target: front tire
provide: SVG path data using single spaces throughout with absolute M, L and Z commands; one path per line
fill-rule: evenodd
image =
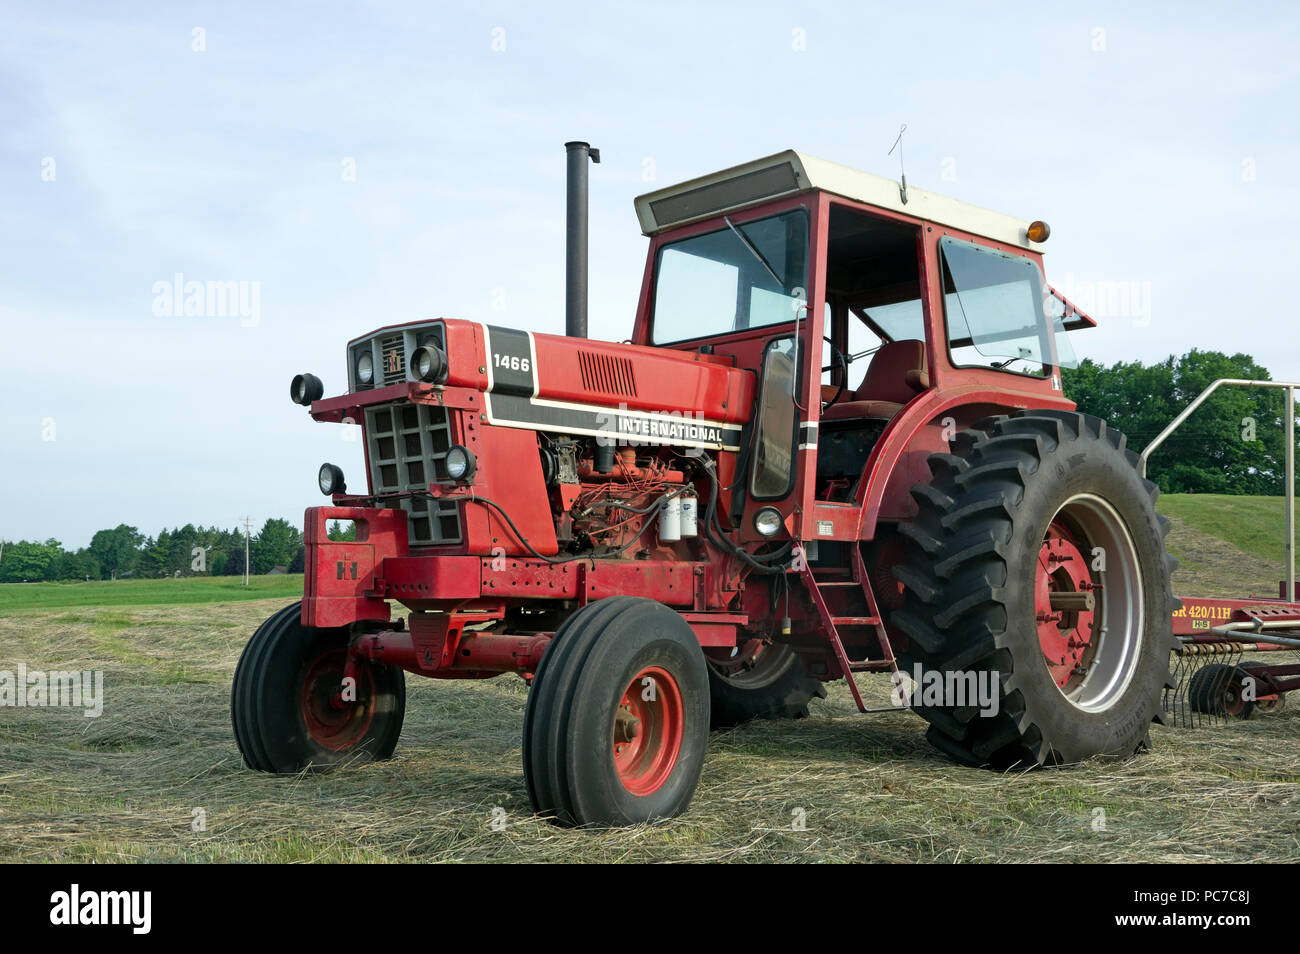
M 709 689 L 705 660 L 692 630 L 679 614 L 650 599 L 614 596 L 588 605 L 566 619 L 547 648 L 528 695 L 523 732 L 524 772 L 533 811 L 566 827 L 623 826 L 672 817 L 687 809 L 701 774 L 709 729 Z
M 357 686 L 343 687 L 348 642 L 348 629 L 316 629 L 302 626 L 300 601 L 273 615 L 258 628 L 243 651 L 234 676 L 231 702 L 232 728 L 245 763 L 250 769 L 281 774 L 328 770 L 341 763 L 388 759 L 395 749 L 404 719 L 405 701 L 404 673 L 400 668 L 357 662 Z
M 1148 744 L 1150 723 L 1161 719 L 1161 693 L 1169 682 L 1168 661 L 1173 646 L 1170 574 L 1175 564 L 1162 544 L 1169 523 L 1155 513 L 1156 486 L 1138 475 L 1122 434 L 1091 415 L 1038 409 L 987 419 L 956 435 L 950 453 L 931 456 L 932 481 L 913 488 L 919 515 L 901 528 L 908 557 L 894 572 L 905 588 L 905 604 L 891 619 L 910 641 L 899 661 L 927 681 L 969 685 L 969 674 L 990 680 L 996 707 L 943 697 L 915 708 L 931 725 L 927 737 L 935 746 L 963 763 L 1001 768 L 1070 763 L 1096 755 L 1127 757 Z

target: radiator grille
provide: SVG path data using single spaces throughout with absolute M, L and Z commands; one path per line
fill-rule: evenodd
M 440 478 L 444 460 L 452 442 L 448 413 L 444 408 L 404 403 L 366 408 L 366 431 L 371 472 L 371 492 L 377 496 L 412 491 L 427 491 L 429 482 Z M 390 505 L 407 511 L 410 544 L 418 546 L 456 543 L 462 541 L 458 504 L 448 502 L 406 497 Z
M 632 362 L 628 358 L 607 355 L 583 350 L 578 350 L 578 359 L 583 386 L 590 391 L 636 396 L 637 392 Z
M 382 337 L 379 342 L 382 376 L 383 384 L 388 385 L 402 382 L 406 380 L 406 359 L 404 341 L 404 337 L 401 333 Z

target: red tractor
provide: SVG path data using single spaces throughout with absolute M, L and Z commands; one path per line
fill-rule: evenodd
M 1040 254 L 1049 229 L 790 151 L 639 197 L 635 207 L 650 245 L 630 344 L 586 339 L 586 175 L 598 151 L 570 142 L 567 337 L 441 318 L 382 328 L 348 342 L 346 391 L 328 398 L 314 375 L 295 377 L 290 395 L 317 420 L 360 426 L 367 469 L 365 490 L 348 491 L 339 467 L 324 464 L 318 478 L 332 505 L 307 509 L 305 598 L 265 621 L 246 646 L 233 681 L 233 729 L 248 766 L 281 774 L 392 755 L 403 723 L 405 672 L 436 678 L 484 678 L 519 672 L 530 684 L 523 730 L 524 773 L 533 809 L 565 825 L 620 825 L 673 816 L 687 808 L 700 775 L 710 730 L 757 717 L 800 718 L 827 681 L 845 679 L 861 710 L 860 673 L 895 674 L 939 749 L 966 765 L 1005 768 L 1132 754 L 1146 745 L 1168 678 L 1174 608 L 1163 520 L 1123 436 L 1064 397 L 1059 369 L 1073 360 L 1065 331 L 1094 324 L 1045 283 Z M 329 539 L 332 521 L 351 522 L 356 540 Z M 962 691 L 981 683 L 993 688 L 989 705 Z

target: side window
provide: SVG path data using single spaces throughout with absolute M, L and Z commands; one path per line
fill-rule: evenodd
M 787 496 L 793 484 L 793 463 L 798 422 L 795 395 L 798 373 L 797 355 L 793 337 L 773 339 L 766 347 L 763 362 L 750 489 L 753 499 L 777 499 Z
M 1058 316 L 1050 319 L 1045 296 L 1046 285 L 1038 265 L 1029 259 L 945 236 L 939 241 L 943 262 L 944 302 L 949 348 L 955 364 L 990 366 L 1011 369 L 1011 365 L 1024 361 L 1019 372 L 1043 375 L 1043 365 L 1073 367 L 1076 361 Z

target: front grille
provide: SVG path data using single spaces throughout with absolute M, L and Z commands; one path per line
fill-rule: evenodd
M 408 382 L 407 370 L 410 353 L 421 344 L 432 343 L 445 351 L 443 328 L 441 321 L 429 324 L 387 331 L 354 343 L 350 348 L 348 356 L 350 389 L 354 392 Z M 358 357 L 364 353 L 370 354 L 375 372 L 373 384 L 362 384 L 356 377 L 356 365 Z
M 635 397 L 637 393 L 632 363 L 628 358 L 608 355 L 579 349 L 578 354 L 580 372 L 583 385 L 587 390 L 603 393 L 612 393 Z
M 444 459 L 453 441 L 448 414 L 444 408 L 403 403 L 366 408 L 366 433 L 370 464 L 372 493 L 377 496 L 413 491 L 427 491 L 429 483 L 441 477 Z M 404 497 L 388 505 L 407 510 L 410 545 L 435 545 L 461 542 L 462 536 L 458 504 L 432 500 L 426 497 Z
M 382 363 L 382 379 L 385 386 L 406 381 L 406 356 L 403 335 L 399 333 L 381 338 L 379 342 L 379 351 Z

